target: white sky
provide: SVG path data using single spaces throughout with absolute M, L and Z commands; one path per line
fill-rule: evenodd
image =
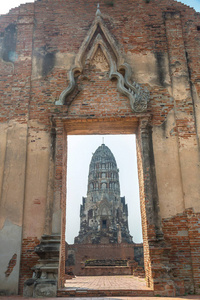
M 66 239 L 69 243 L 73 243 L 74 236 L 77 236 L 80 228 L 80 205 L 82 202 L 82 197 L 87 195 L 87 190 L 89 166 L 92 156 L 92 155 L 102 143 L 102 138 L 103 136 L 105 145 L 109 147 L 115 157 L 119 172 L 120 187 L 121 191 L 121 196 L 125 196 L 126 202 L 128 204 L 129 220 L 129 228 L 135 242 L 142 242 L 141 218 L 140 214 L 139 191 L 138 186 L 137 163 L 136 155 L 135 136 L 133 135 L 90 135 L 92 136 L 85 135 L 80 136 L 68 136 L 68 169 L 67 178 L 68 176 L 67 185 L 67 214 Z
M 69 160 L 68 165 L 68 184 L 67 219 L 67 239 L 69 243 L 73 243 L 73 238 L 78 234 L 80 223 L 79 219 L 80 205 L 82 200 L 82 196 L 86 196 L 87 190 L 87 185 L 89 166 L 92 154 L 102 142 L 101 136 L 70 136 L 68 139 Z M 139 206 L 139 201 L 136 160 L 135 148 L 134 137 L 125 135 L 127 136 L 105 136 L 105 144 L 110 148 L 114 155 L 120 172 L 119 174 L 120 178 L 121 196 L 125 196 L 129 212 L 129 228 L 135 242 L 142 242 L 140 213 Z M 0 15 L 8 13 L 10 9 L 18 6 L 23 3 L 34 2 L 30 0 L 22 1 L 24 0 L 1 0 L 0 9 Z M 200 12 L 200 0 L 186 0 L 182 1 L 179 1 L 194 8 L 198 12 Z
M 1 0 L 2 3 L 0 5 L 0 14 L 4 14 L 8 13 L 8 11 L 12 8 L 16 7 L 23 3 L 33 2 L 35 1 L 27 0 L 26 1 L 20 0 Z M 180 2 L 181 2 L 194 8 L 198 12 L 200 12 L 200 0 L 186 0 L 182 1 L 177 1 Z M 100 3 L 102 2 L 100 1 L 99 1 Z

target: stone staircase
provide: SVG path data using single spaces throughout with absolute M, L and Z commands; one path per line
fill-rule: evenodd
M 139 262 L 137 262 L 133 260 L 134 261 L 129 261 L 129 266 L 131 267 L 132 271 L 132 275 L 136 277 L 143 278 L 145 278 L 145 274 L 144 267 L 141 266 L 137 263 Z
M 137 268 L 133 270 L 133 275 L 140 278 L 145 278 L 145 272 L 143 267 L 138 266 Z

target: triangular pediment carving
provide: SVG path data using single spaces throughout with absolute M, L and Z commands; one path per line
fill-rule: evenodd
M 98 47 L 91 61 L 91 64 L 96 66 L 96 68 L 101 70 L 102 72 L 109 71 L 109 63 L 101 48 L 102 47 Z
M 69 73 L 69 78 L 70 82 L 68 86 L 61 94 L 58 101 L 56 101 L 55 105 L 65 105 L 70 106 L 72 101 L 70 97 L 68 97 L 74 90 L 76 86 L 76 79 L 83 71 L 86 64 L 94 65 L 102 71 L 108 71 L 109 79 L 116 78 L 117 80 L 117 88 L 119 92 L 129 98 L 131 107 L 134 112 L 144 112 L 147 108 L 147 104 L 149 100 L 149 91 L 145 88 L 143 88 L 138 84 L 134 82 L 131 82 L 131 69 L 129 65 L 125 62 L 124 58 L 119 49 L 113 37 L 107 28 L 101 16 L 100 10 L 97 9 L 96 17 L 75 58 L 74 64 Z

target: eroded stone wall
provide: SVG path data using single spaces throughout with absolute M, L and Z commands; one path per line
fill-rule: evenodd
M 117 90 L 117 80 L 108 78 L 106 61 L 96 57 L 91 64 L 86 64 L 81 75 L 77 78 L 76 87 L 70 97 L 67 105 L 54 105 L 61 93 L 69 84 L 69 71 L 80 48 L 95 18 L 96 4 L 94 0 L 73 2 L 44 0 L 15 7 L 9 14 L 0 17 L 0 98 L 0 233 L 1 241 L 0 292 L 7 294 L 18 293 L 19 280 L 22 291 L 23 281 L 31 277 L 30 267 L 37 261 L 33 248 L 41 238 L 42 234 L 61 233 L 62 239 L 60 257 L 60 284 L 64 281 L 65 239 L 65 205 L 66 159 L 67 153 L 66 134 L 105 133 L 137 133 L 137 140 L 143 234 L 144 242 L 144 260 L 148 285 L 155 289 L 155 293 L 164 295 L 183 294 L 187 292 L 199 292 L 199 215 L 200 209 L 199 194 L 199 141 L 200 121 L 199 117 L 200 67 L 199 47 L 200 43 L 200 16 L 194 10 L 178 2 L 170 0 L 133 1 L 127 0 L 102 3 L 100 8 L 102 19 L 119 52 L 132 69 L 131 79 L 149 89 L 150 95 L 147 111 L 143 113 L 137 113 L 132 110 L 129 99 Z M 155 197 L 151 198 L 147 194 L 153 176 Z M 146 200 L 152 198 L 153 218 L 149 217 L 149 207 Z M 148 119 L 148 130 L 141 127 L 141 118 Z M 169 274 L 164 276 L 161 271 L 164 264 L 170 268 Z M 146 141 L 149 148 L 149 157 L 144 159 Z M 149 169 L 143 163 L 150 160 Z M 76 120 L 72 127 L 70 122 Z M 32 245 L 28 249 L 25 244 Z

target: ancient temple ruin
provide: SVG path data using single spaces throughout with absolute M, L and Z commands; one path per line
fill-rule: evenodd
M 128 225 L 128 207 L 125 201 L 125 197 L 121 197 L 120 193 L 119 170 L 114 156 L 110 149 L 103 143 L 95 152 L 92 157 L 89 168 L 88 183 L 87 197 L 83 197 L 80 212 L 80 230 L 79 234 L 75 239 L 75 243 L 90 243 L 95 244 L 102 243 L 100 244 L 115 243 L 132 243 L 132 238 L 129 232 Z
M 96 0 L 63 1 L 42 0 L 21 5 L 11 10 L 8 14 L 0 16 L 0 192 L 0 294 L 7 295 L 22 294 L 35 297 L 60 295 L 65 282 L 65 239 L 66 215 L 67 141 L 68 135 L 104 134 L 136 134 L 138 171 L 146 283 L 154 295 L 170 296 L 200 293 L 200 184 L 200 142 L 200 14 L 190 7 L 173 0 L 128 0 L 102 1 L 98 10 Z M 89 243 L 84 255 L 94 248 L 105 249 L 102 245 Z M 108 243 L 109 249 L 113 249 L 124 243 Z M 80 248 L 83 254 L 83 244 L 74 244 Z M 134 244 L 126 244 L 127 250 Z
M 125 201 L 125 197 L 120 197 L 120 191 L 119 170 L 114 156 L 110 149 L 103 143 L 93 153 L 89 168 L 87 192 L 87 197 L 83 197 L 80 209 L 80 229 L 79 234 L 75 239 L 75 243 L 71 245 L 66 242 L 66 259 L 65 263 L 66 269 L 66 274 L 70 276 L 79 275 L 83 276 L 114 275 L 129 275 L 141 273 L 144 274 L 143 245 L 134 243 L 129 232 L 128 221 L 128 207 Z

